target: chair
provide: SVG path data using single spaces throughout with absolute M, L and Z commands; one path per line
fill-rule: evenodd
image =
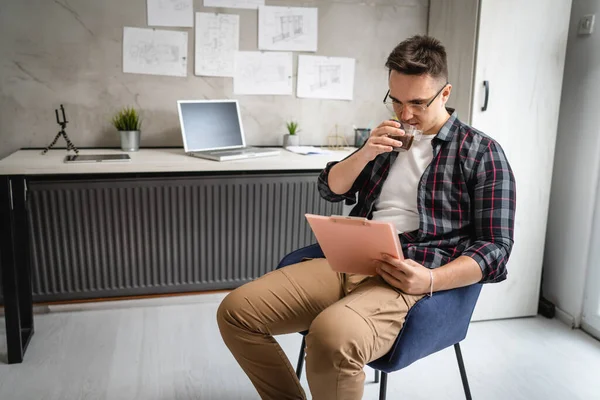
M 381 370 L 381 378 L 379 400 L 385 400 L 387 389 L 387 374 L 404 368 L 416 361 L 429 355 L 453 345 L 455 350 L 465 395 L 467 400 L 472 399 L 459 343 L 465 338 L 475 305 L 483 284 L 475 284 L 455 289 L 435 292 L 433 297 L 426 296 L 417 302 L 408 312 L 403 327 L 390 351 L 384 356 L 367 364 L 375 370 L 375 383 L 379 383 L 379 374 Z M 319 244 L 314 244 L 295 251 L 285 256 L 280 262 L 277 269 L 300 262 L 308 258 L 325 258 Z M 305 344 L 305 336 L 308 332 L 300 332 L 303 336 L 296 372 L 299 379 L 301 375 L 304 360 Z

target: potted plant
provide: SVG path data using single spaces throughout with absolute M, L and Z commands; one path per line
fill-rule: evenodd
M 300 131 L 298 128 L 298 123 L 293 121 L 289 121 L 286 125 L 288 132 L 289 133 L 284 135 L 283 145 L 284 149 L 285 147 L 294 146 L 298 146 L 299 144 L 299 139 L 298 132 Z
M 139 149 L 141 130 L 140 132 L 141 124 L 141 120 L 138 111 L 131 107 L 126 107 L 121 110 L 113 117 L 112 122 L 113 126 L 120 132 L 121 148 L 123 151 L 130 152 L 138 151 Z

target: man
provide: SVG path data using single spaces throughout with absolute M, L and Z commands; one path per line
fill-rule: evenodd
M 435 38 L 415 36 L 399 44 L 389 56 L 386 65 L 389 70 L 389 90 L 384 99 L 400 121 L 423 131 L 422 138 L 416 138 L 408 151 L 395 151 L 408 139 L 397 120 L 385 121 L 372 131 L 367 143 L 345 160 L 328 164 L 319 177 L 319 191 L 325 199 L 356 204 L 350 215 L 392 222 L 398 230 L 406 260 L 402 261 L 384 255 L 376 262 L 379 276 L 371 277 L 336 273 L 331 270 L 324 259 L 307 261 L 272 272 L 235 290 L 226 297 L 218 310 L 218 323 L 225 342 L 262 397 L 266 399 L 304 399 L 305 395 L 289 361 L 272 335 L 309 330 L 306 340 L 306 372 L 312 397 L 316 400 L 360 399 L 363 393 L 364 365 L 386 354 L 391 348 L 401 328 L 408 310 L 425 295 L 434 295 L 438 291 L 474 284 L 496 282 L 506 279 L 506 265 L 512 248 L 515 207 L 515 182 L 510 166 L 499 144 L 489 137 L 459 121 L 454 111 L 445 107 L 452 89 L 448 79 L 445 48 Z

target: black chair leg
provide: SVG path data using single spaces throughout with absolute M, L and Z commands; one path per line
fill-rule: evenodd
M 381 374 L 380 391 L 379 396 L 379 400 L 386 400 L 387 384 L 387 373 L 382 371 Z
M 301 378 L 303 365 L 304 364 L 305 348 L 305 337 L 303 336 L 297 366 L 296 370 L 296 374 L 299 380 Z
M 468 382 L 461 351 L 459 343 L 456 343 L 454 346 L 459 367 L 462 381 L 465 394 L 467 400 L 472 400 L 472 398 Z
M 375 373 L 374 383 L 379 383 L 380 381 L 380 371 L 375 369 L 374 371 Z

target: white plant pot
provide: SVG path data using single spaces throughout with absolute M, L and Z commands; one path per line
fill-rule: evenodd
M 291 146 L 299 146 L 299 138 L 298 134 L 293 135 L 287 134 L 285 134 L 283 140 L 283 147 L 285 148 Z

